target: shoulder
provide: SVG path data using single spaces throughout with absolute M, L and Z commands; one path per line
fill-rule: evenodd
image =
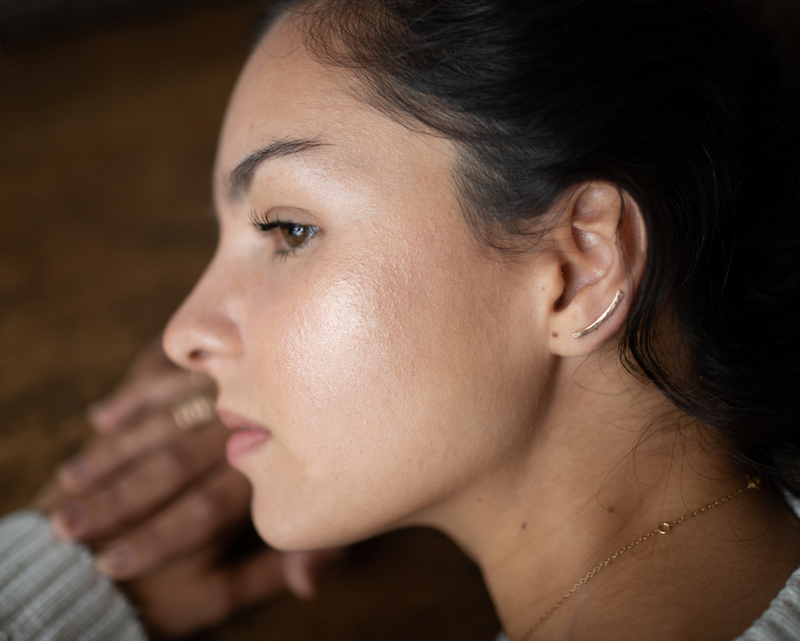
M 776 597 L 761 617 L 742 635 L 734 641 L 791 641 L 800 640 L 800 568 L 789 579 L 786 585 Z

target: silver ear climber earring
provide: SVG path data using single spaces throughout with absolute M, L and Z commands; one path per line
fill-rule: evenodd
M 606 320 L 613 314 L 619 303 L 624 298 L 624 294 L 620 289 L 616 294 L 613 300 L 609 306 L 600 317 L 596 319 L 593 323 L 584 329 L 577 332 L 573 333 L 573 338 L 576 339 L 580 338 L 594 331 Z

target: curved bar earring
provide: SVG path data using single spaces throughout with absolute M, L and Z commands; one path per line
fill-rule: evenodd
M 606 320 L 613 314 L 619 303 L 624 297 L 624 293 L 620 290 L 619 290 L 608 308 L 604 311 L 602 315 L 590 325 L 584 329 L 577 332 L 573 333 L 573 338 L 578 339 L 590 333 L 595 330 Z

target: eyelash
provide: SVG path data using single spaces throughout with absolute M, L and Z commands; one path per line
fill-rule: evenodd
M 319 231 L 318 227 L 310 225 L 304 225 L 288 221 L 283 221 L 276 217 L 273 221 L 268 220 L 265 213 L 259 213 L 253 209 L 250 216 L 252 224 L 258 231 L 266 233 L 277 229 L 289 232 L 293 230 L 300 229 L 307 230 L 308 236 L 295 247 L 291 247 L 288 249 L 277 249 L 275 254 L 285 260 L 289 255 L 295 256 L 298 249 L 302 249 Z

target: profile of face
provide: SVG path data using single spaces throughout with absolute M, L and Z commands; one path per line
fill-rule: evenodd
M 407 523 L 443 524 L 449 507 L 478 492 L 482 479 L 512 468 L 521 455 L 544 392 L 540 388 L 555 360 L 540 336 L 545 321 L 530 304 L 540 289 L 542 309 L 550 309 L 559 292 L 536 280 L 536 253 L 526 259 L 526 268 L 502 259 L 476 237 L 458 203 L 452 178 L 453 150 L 448 140 L 404 127 L 358 99 L 348 72 L 318 64 L 304 48 L 300 31 L 286 19 L 269 32 L 247 62 L 231 100 L 221 135 L 213 182 L 221 233 L 216 254 L 197 286 L 168 326 L 164 345 L 175 362 L 213 376 L 219 387 L 218 408 L 225 421 L 243 431 L 228 456 L 254 485 L 253 516 L 264 540 L 281 549 L 309 549 L 351 542 Z

